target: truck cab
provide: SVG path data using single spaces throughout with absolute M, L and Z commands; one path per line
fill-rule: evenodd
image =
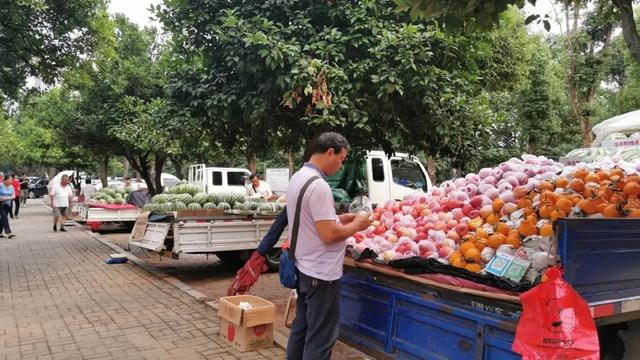
M 426 192 L 431 188 L 432 184 L 426 170 L 417 157 L 405 154 L 397 153 L 396 155 L 389 158 L 381 151 L 372 151 L 367 153 L 366 159 L 367 179 L 370 200 L 375 204 L 381 203 L 389 199 L 401 199 L 405 196 L 419 190 Z
M 338 203 L 344 203 L 351 202 L 354 197 L 362 195 L 367 195 L 373 204 L 379 204 L 391 199 L 401 199 L 405 196 L 418 191 L 426 192 L 431 188 L 432 184 L 426 170 L 417 157 L 401 153 L 389 157 L 382 151 L 368 151 L 365 156 L 363 161 L 351 162 L 346 163 L 340 171 L 327 179 L 334 193 L 334 200 Z
M 207 193 L 226 192 L 230 192 L 245 195 L 245 186 L 248 185 L 251 173 L 248 169 L 238 168 L 214 167 L 208 167 L 204 164 L 197 164 L 189 167 L 188 176 L 188 183 L 199 187 L 202 191 Z

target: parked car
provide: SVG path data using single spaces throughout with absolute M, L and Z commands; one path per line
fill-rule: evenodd
M 31 198 L 38 198 L 42 197 L 47 194 L 48 194 L 48 188 L 49 180 L 45 179 L 40 179 L 29 185 L 28 197 Z

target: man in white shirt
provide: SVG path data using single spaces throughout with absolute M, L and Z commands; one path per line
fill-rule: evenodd
M 266 200 L 272 200 L 276 198 L 273 194 L 268 183 L 265 181 L 261 181 L 258 174 L 251 174 L 250 179 L 251 183 L 246 186 L 246 192 L 245 196 L 248 198 L 263 198 Z
M 83 199 L 79 200 L 82 202 L 82 201 L 86 202 L 90 200 L 90 199 L 97 191 L 96 187 L 92 184 L 92 180 L 88 177 L 85 181 L 85 185 L 82 188 L 80 194 Z
M 51 201 L 51 206 L 53 210 L 53 219 L 54 223 L 53 228 L 53 232 L 57 231 L 58 220 L 60 223 L 60 231 L 65 233 L 64 224 L 67 218 L 73 197 L 73 188 L 69 185 L 70 181 L 68 175 L 63 175 L 59 184 L 54 184 L 49 194 Z

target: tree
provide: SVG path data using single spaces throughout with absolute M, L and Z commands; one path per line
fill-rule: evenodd
M 573 10 L 571 27 L 565 40 L 568 54 L 568 69 L 567 84 L 572 115 L 579 125 L 581 130 L 583 147 L 589 147 L 591 143 L 592 118 L 594 114 L 594 102 L 601 82 L 606 78 L 605 73 L 610 55 L 609 48 L 612 40 L 613 22 L 611 18 L 604 15 L 605 11 L 593 11 L 586 14 L 583 26 L 579 24 L 581 7 L 574 5 Z M 569 18 L 569 13 L 567 9 L 567 18 Z
M 29 76 L 39 77 L 51 84 L 62 69 L 73 65 L 81 54 L 87 53 L 99 36 L 99 22 L 104 20 L 103 14 L 106 9 L 106 2 L 102 0 L 67 0 L 63 1 L 51 0 L 25 1 L 0 0 L 0 100 L 7 96 L 15 97 Z
M 637 29 L 636 21 L 634 18 L 634 14 L 632 0 L 612 0 L 618 10 L 624 39 L 631 54 L 635 61 L 640 63 L 640 34 Z
M 345 133 L 357 149 L 382 148 L 389 152 L 399 149 L 414 152 L 423 151 L 429 155 L 450 157 L 460 166 L 473 158 L 476 151 L 476 133 L 487 119 L 485 108 L 474 100 L 480 94 L 485 78 L 498 79 L 510 70 L 510 66 L 492 67 L 481 60 L 469 66 L 469 53 L 477 51 L 474 40 L 444 33 L 434 24 L 407 24 L 409 17 L 394 10 L 386 1 L 338 2 L 289 1 L 273 0 L 257 3 L 204 0 L 196 3 L 169 1 L 154 9 L 186 60 L 185 66 L 169 83 L 172 97 L 188 114 L 201 120 L 203 129 L 230 151 L 243 150 L 248 156 L 269 150 L 272 144 L 284 144 L 292 154 L 303 147 L 319 133 L 331 129 Z M 485 48 L 487 54 L 495 49 Z
M 522 8 L 526 2 L 535 5 L 536 0 L 496 0 L 492 2 L 471 0 L 395 0 L 399 10 L 408 10 L 413 18 L 420 18 L 435 19 L 442 23 L 446 28 L 457 32 L 463 29 L 472 31 L 478 29 L 489 29 L 499 22 L 499 14 L 507 9 L 508 5 L 515 5 Z M 619 19 L 622 27 L 624 39 L 632 57 L 640 63 L 640 37 L 634 16 L 633 0 L 596 0 L 597 6 L 605 10 L 611 5 L 615 5 L 615 16 Z M 572 5 L 579 8 L 585 6 L 590 0 L 557 0 L 561 5 L 566 6 Z M 543 19 L 539 13 L 529 16 L 526 22 L 537 21 L 543 22 L 546 29 L 549 30 L 551 25 L 546 15 Z M 611 11 L 608 15 L 614 15 Z
M 551 122 L 552 108 L 551 97 L 549 89 L 548 71 L 547 67 L 549 62 L 548 54 L 537 52 L 532 59 L 532 66 L 529 76 L 529 84 L 528 88 L 524 90 L 520 98 L 520 112 L 519 116 L 522 120 L 523 133 L 526 138 L 527 152 L 531 154 L 539 154 L 539 145 L 551 140 L 548 135 L 552 132 L 553 127 Z
M 103 183 L 111 156 L 124 157 L 146 182 L 150 193 L 155 194 L 162 191 L 161 178 L 162 170 L 169 159 L 179 159 L 185 146 L 181 145 L 181 139 L 187 139 L 187 144 L 192 144 L 191 139 L 199 137 L 190 133 L 199 133 L 199 129 L 189 126 L 167 100 L 165 89 L 169 63 L 166 59 L 166 50 L 155 29 L 147 28 L 141 30 L 124 16 L 116 15 L 111 26 L 112 37 L 90 58 L 66 77 L 66 86 L 78 95 L 79 118 L 67 126 L 74 126 L 75 132 L 71 136 L 85 147 L 102 156 Z

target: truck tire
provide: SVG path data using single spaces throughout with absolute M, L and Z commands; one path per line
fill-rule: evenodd
M 241 250 L 237 251 L 231 251 L 217 252 L 216 255 L 222 261 L 227 264 L 234 266 L 242 266 L 249 258 L 252 252 L 253 251 L 247 250 Z
M 282 252 L 282 248 L 274 248 L 268 252 L 265 257 L 267 266 L 269 271 L 272 272 L 278 271 L 280 262 L 280 256 Z
M 618 331 L 624 329 L 624 324 L 615 324 L 613 325 L 598 327 L 598 335 L 600 344 L 601 360 L 619 360 L 623 359 L 625 351 L 624 341 L 618 336 Z

